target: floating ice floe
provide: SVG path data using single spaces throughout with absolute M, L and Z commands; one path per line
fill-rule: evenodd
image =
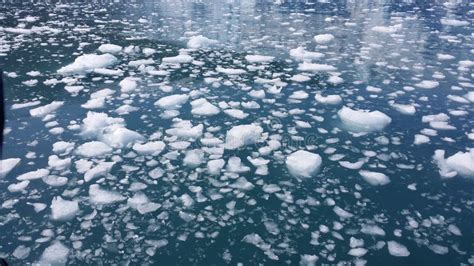
M 455 19 L 452 19 L 444 18 L 440 20 L 442 25 L 449 26 L 455 26 L 453 27 L 465 26 L 469 25 L 469 23 L 468 21 L 464 21 Z
M 106 68 L 115 64 L 118 62 L 118 59 L 114 56 L 110 54 L 104 54 L 100 55 L 94 54 L 86 54 L 80 56 L 76 58 L 74 62 L 64 67 L 60 68 L 57 72 L 64 75 L 73 74 L 82 74 L 91 72 L 97 68 Z
M 272 61 L 273 61 L 274 57 L 272 56 L 254 55 L 246 55 L 245 58 L 249 63 L 268 63 Z
M 372 27 L 372 31 L 378 32 L 381 33 L 390 33 L 388 34 L 394 33 L 401 29 L 402 29 L 402 24 L 395 24 L 397 25 L 389 26 L 378 26 Z
M 438 166 L 440 175 L 445 178 L 450 178 L 458 175 L 469 178 L 474 178 L 474 149 L 470 149 L 469 151 L 465 152 L 458 152 L 451 156 L 445 159 L 445 150 L 436 150 L 433 158 Z
M 178 55 L 173 57 L 166 57 L 162 58 L 162 62 L 166 64 L 175 64 L 186 63 L 190 63 L 195 59 L 189 55 L 185 53 L 182 53 Z
M 239 75 L 247 73 L 247 71 L 243 69 L 229 68 L 224 68 L 219 66 L 215 68 L 217 72 L 232 76 L 233 75 Z
M 287 156 L 285 163 L 288 170 L 293 176 L 298 177 L 303 177 L 307 178 L 312 176 L 317 173 L 321 166 L 322 162 L 321 157 L 317 154 L 313 153 L 303 150 L 299 150 Z
M 417 87 L 425 89 L 433 89 L 439 86 L 439 82 L 434 80 L 424 80 L 414 85 Z
M 199 35 L 191 37 L 187 44 L 187 47 L 193 49 L 198 49 L 214 46 L 219 43 L 218 42 L 217 40 L 210 39 L 201 35 Z
M 342 102 L 342 98 L 338 95 L 331 95 L 323 96 L 320 94 L 318 92 L 315 96 L 315 100 L 320 103 L 325 104 L 329 104 L 336 105 L 341 103 Z
M 371 131 L 381 130 L 391 123 L 391 118 L 385 114 L 379 111 L 372 111 L 354 110 L 345 106 L 338 111 L 338 115 L 341 120 L 343 124 L 347 126 L 349 130 L 354 131 L 370 132 Z
M 159 141 L 151 141 L 153 142 L 148 142 L 143 144 L 137 143 L 136 142 L 133 146 L 133 150 L 135 150 L 138 154 L 145 155 L 151 155 L 155 156 L 159 154 L 163 151 L 166 146 L 165 142 Z
M 331 34 L 320 34 L 313 37 L 314 41 L 319 44 L 325 44 L 331 42 L 335 37 Z
M 122 47 L 118 45 L 112 44 L 103 44 L 98 47 L 98 50 L 103 53 L 115 54 L 120 52 L 122 51 Z
M 77 155 L 85 157 L 99 157 L 108 154 L 112 152 L 112 148 L 108 145 L 103 142 L 99 141 L 90 141 L 79 146 L 75 151 Z
M 392 101 L 389 102 L 389 103 L 391 107 L 395 109 L 397 111 L 403 114 L 410 115 L 412 115 L 416 113 L 416 109 L 414 105 L 408 104 L 399 104 Z
M 175 136 L 181 139 L 191 140 L 195 140 L 201 137 L 203 133 L 204 126 L 201 124 L 194 126 L 193 126 L 191 122 L 187 120 L 179 120 L 174 123 L 172 128 L 165 130 L 166 134 L 173 136 Z
M 387 241 L 387 246 L 389 253 L 393 256 L 402 257 L 406 257 L 410 255 L 410 253 L 407 248 L 403 245 L 395 241 Z
M 309 61 L 322 58 L 324 55 L 323 53 L 306 51 L 303 47 L 298 47 L 294 49 L 291 49 L 289 53 L 291 57 L 295 58 L 296 60 L 303 61 Z
M 21 161 L 21 159 L 19 158 L 8 158 L 10 159 L 6 159 L 0 160 L 0 178 L 2 178 L 8 175 Z
M 16 179 L 20 181 L 27 180 L 31 180 L 40 179 L 45 177 L 49 175 L 50 171 L 46 169 L 37 169 L 39 170 L 32 171 L 19 175 Z
M 79 207 L 78 202 L 74 200 L 72 201 L 65 200 L 61 197 L 59 196 L 54 198 L 53 199 L 51 205 L 51 218 L 54 220 L 59 221 L 63 221 L 71 219 L 79 212 Z
M 119 82 L 119 85 L 121 89 L 121 92 L 126 93 L 128 93 L 134 91 L 137 87 L 138 86 L 136 80 L 132 78 L 128 77 Z
M 163 97 L 158 100 L 153 104 L 159 107 L 159 108 L 171 110 L 176 109 L 180 109 L 182 105 L 188 101 L 189 97 L 188 95 L 184 94 L 173 94 L 175 95 L 171 95 Z
M 191 102 L 191 104 L 192 108 L 191 113 L 195 115 L 206 116 L 211 116 L 220 113 L 220 109 L 209 102 L 205 98 L 201 98 Z
M 321 72 L 326 72 L 337 71 L 337 68 L 331 65 L 326 64 L 322 64 L 314 63 L 303 62 L 298 65 L 298 70 L 302 71 Z
M 94 179 L 99 177 L 107 175 L 115 164 L 115 162 L 99 162 L 98 164 L 85 172 L 84 176 L 84 180 L 85 182 L 89 182 Z
M 390 183 L 390 181 L 389 177 L 382 173 L 378 172 L 369 171 L 365 170 L 360 170 L 359 173 L 365 181 L 374 186 L 386 185 L 386 184 Z
M 89 199 L 91 203 L 98 205 L 104 205 L 111 204 L 119 202 L 124 201 L 126 198 L 121 195 L 120 193 L 113 191 L 106 190 L 102 189 L 99 185 L 95 184 L 91 184 L 89 188 Z
M 244 145 L 249 145 L 254 144 L 260 141 L 262 136 L 263 130 L 260 126 L 249 124 L 251 125 L 241 125 L 232 127 L 231 129 L 227 131 L 226 138 L 225 149 L 236 149 L 246 146 Z
M 37 263 L 40 265 L 64 265 L 67 263 L 68 257 L 70 250 L 65 245 L 58 241 L 56 241 L 45 249 L 42 254 L 39 262 Z
M 49 114 L 56 111 L 58 109 L 62 106 L 63 106 L 64 102 L 62 101 L 54 101 L 49 104 L 32 109 L 29 111 L 31 116 L 36 117 L 44 117 Z

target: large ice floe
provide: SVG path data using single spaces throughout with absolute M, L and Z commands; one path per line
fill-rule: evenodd
M 354 131 L 359 131 L 368 132 L 373 131 L 380 130 L 384 129 L 387 125 L 391 123 L 392 119 L 385 114 L 379 111 L 373 111 L 355 110 L 348 107 L 344 106 L 337 113 L 342 122 L 349 130 Z
M 303 150 L 298 150 L 298 151 L 291 153 L 286 159 L 285 163 L 288 170 L 293 176 L 298 177 L 303 177 L 305 178 L 310 177 L 317 173 L 321 166 L 322 162 L 321 156 L 317 154 L 313 153 Z
M 465 152 L 458 152 L 452 155 L 445 159 L 445 150 L 436 150 L 434 154 L 433 158 L 437 165 L 438 166 L 440 175 L 445 178 L 450 178 L 458 175 L 469 178 L 474 178 L 474 149 L 470 149 L 469 151 Z
M 95 69 L 100 68 L 106 68 L 115 64 L 118 62 L 118 59 L 114 56 L 110 54 L 104 54 L 100 55 L 94 54 L 87 54 L 77 57 L 74 62 L 68 65 L 61 68 L 57 71 L 60 74 L 65 74 L 63 75 L 72 74 L 82 74 L 86 73 L 91 72 Z
M 226 149 L 237 149 L 249 145 L 254 144 L 261 141 L 263 130 L 263 128 L 257 125 L 249 124 L 251 125 L 243 125 L 235 126 L 228 130 L 226 135 L 225 144 Z

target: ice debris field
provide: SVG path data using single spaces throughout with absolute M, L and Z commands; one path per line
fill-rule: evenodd
M 146 1 L 134 3 L 78 3 L 58 4 L 35 2 L 0 3 L 0 64 L 4 72 L 6 124 L 0 170 L 0 257 L 15 265 L 48 264 L 213 265 L 474 265 L 474 62 L 474 8 L 470 1 L 275 1 L 225 1 Z

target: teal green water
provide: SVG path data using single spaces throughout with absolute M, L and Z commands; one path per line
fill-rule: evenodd
M 15 265 L 35 263 L 162 265 L 286 264 L 449 265 L 469 265 L 474 263 L 473 198 L 472 154 L 474 128 L 472 95 L 473 87 L 473 4 L 455 2 L 412 4 L 401 1 L 337 1 L 330 3 L 243 1 L 166 2 L 148 1 L 134 3 L 0 4 L 0 65 L 4 72 L 7 117 L 2 168 L 6 169 L 6 158 L 20 158 L 19 163 L 0 180 L 0 256 Z M 124 48 L 114 55 L 118 61 L 107 68 L 122 71 L 121 75 L 112 76 L 89 72 L 62 74 L 56 72 L 83 54 L 102 54 L 97 48 L 102 44 L 115 44 Z M 338 112 L 344 106 L 382 112 L 392 120 L 383 129 L 362 133 L 341 122 Z M 120 141 L 120 135 L 104 137 L 105 133 L 117 128 L 94 124 L 95 134 L 84 136 L 87 112 L 102 112 L 113 118 L 124 118 L 117 126 L 141 134 L 140 140 Z M 322 157 L 320 169 L 307 178 L 291 175 L 285 160 L 296 150 L 307 150 Z M 258 141 L 250 141 L 238 149 L 227 149 L 224 144 L 230 130 L 235 126 L 250 124 L 261 127 Z M 444 150 L 446 158 L 463 151 L 467 155 L 460 161 L 468 169 L 466 174 L 451 165 L 456 175 L 448 179 L 433 156 L 436 150 Z M 306 62 L 333 66 L 330 71 L 298 70 L 303 62 L 289 51 L 298 47 L 321 54 Z M 203 127 L 203 133 L 194 138 L 179 136 L 169 130 L 180 119 Z M 79 152 L 82 144 L 99 140 L 112 148 L 106 154 L 87 157 Z M 184 93 L 189 99 L 171 112 L 154 104 L 162 97 Z M 203 97 L 218 109 L 219 113 L 208 116 L 196 115 L 190 102 Z M 145 156 L 133 148 L 134 144 L 160 140 L 166 145 L 160 153 Z M 387 184 L 373 185 L 361 176 L 360 170 L 382 173 L 391 180 Z M 39 169 L 49 170 L 48 175 L 30 179 L 28 185 L 18 191 L 12 185 L 21 183 L 21 175 Z M 84 173 L 102 162 L 115 162 L 112 168 L 87 182 Z M 93 108 L 84 108 L 93 93 L 106 88 L 114 92 Z M 213 45 L 188 50 L 188 41 L 199 34 L 217 42 Z M 64 104 L 41 117 L 31 116 L 30 110 L 61 100 Z M 162 59 L 180 54 L 189 54 L 194 62 L 166 65 Z M 316 94 L 341 96 L 340 104 L 323 104 L 315 99 Z M 135 78 L 138 87 L 130 91 L 121 91 L 120 82 L 127 77 Z M 207 162 L 222 158 L 226 165 L 213 176 Z M 78 206 L 78 210 L 64 205 L 52 210 L 53 197 L 59 197 Z M 248 62 L 246 55 L 273 56 L 270 63 Z M 53 151 L 53 144 L 60 141 L 70 142 L 72 149 L 66 152 Z M 415 114 L 405 114 L 393 107 L 393 102 L 416 108 Z M 239 120 L 225 113 L 232 107 L 248 115 Z M 253 164 L 249 158 L 267 160 L 267 172 Z M 449 118 L 431 123 L 422 121 L 441 112 Z M 313 36 L 330 33 L 334 38 L 317 44 Z M 237 156 L 245 167 L 237 171 L 228 168 Z M 137 108 L 127 115 L 115 111 L 124 104 Z M 114 203 L 107 192 L 90 192 L 96 185 L 120 198 Z M 246 70 L 241 75 L 227 75 L 220 68 Z M 70 162 L 58 167 L 50 158 L 55 155 Z M 364 161 L 360 169 L 352 169 L 342 162 L 353 162 Z M 64 89 L 68 86 L 84 86 L 76 95 Z M 428 136 L 429 142 L 415 144 L 415 135 Z M 423 88 L 422 81 L 437 81 L 433 89 Z M 190 165 L 190 150 L 198 153 L 197 163 Z M 150 212 L 142 211 L 150 202 L 158 204 Z M 45 208 L 34 210 L 32 203 L 43 203 Z M 128 62 L 153 58 L 148 64 Z M 151 48 L 156 51 L 148 56 L 142 48 Z M 157 69 L 168 71 L 162 75 L 152 74 Z M 305 91 L 299 100 L 294 92 Z M 368 226 L 379 228 L 377 232 L 367 230 Z M 204 143 L 210 139 L 218 142 L 214 145 Z M 47 252 L 51 246 L 61 249 Z M 190 146 L 177 149 L 184 142 Z M 308 163 L 309 157 L 298 161 Z M 51 252 L 59 257 L 53 261 Z M 54 214 L 67 217 L 56 219 Z

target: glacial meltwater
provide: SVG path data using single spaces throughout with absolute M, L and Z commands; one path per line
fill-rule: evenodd
M 474 265 L 474 4 L 470 1 L 334 0 L 275 0 L 21 1 L 0 2 L 0 66 L 3 70 L 6 122 L 0 172 L 0 256 L 11 265 L 418 265 Z

